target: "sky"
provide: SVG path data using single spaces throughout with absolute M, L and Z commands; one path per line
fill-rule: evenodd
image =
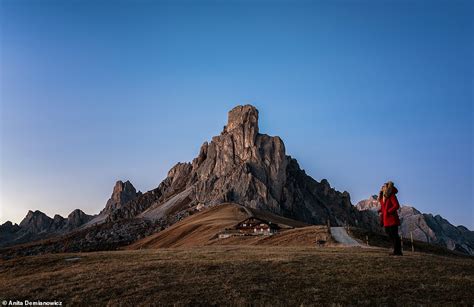
M 244 1 L 128 1 L 0 0 L 0 223 L 10 220 L 19 223 L 29 210 L 40 210 L 51 216 L 58 214 L 65 216 L 77 207 L 93 215 L 103 209 L 116 180 L 130 180 L 138 190 L 146 191 L 157 187 L 174 163 L 190 161 L 198 154 L 201 144 L 221 132 L 227 120 L 227 112 L 236 105 L 251 103 L 260 111 L 260 132 L 279 136 L 284 140 L 287 153 L 298 160 L 301 168 L 318 181 L 325 178 L 338 190 L 350 192 L 353 204 L 376 193 L 385 181 L 393 180 L 399 189 L 398 199 L 427 213 L 439 214 L 454 224 L 474 229 L 473 149 L 474 47 L 474 1 Z

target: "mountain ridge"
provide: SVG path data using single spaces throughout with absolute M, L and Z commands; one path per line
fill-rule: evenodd
M 11 222 L 9 220 L 0 226 L 0 247 L 3 247 L 30 242 L 45 239 L 50 237 L 64 234 L 79 228 L 81 226 L 94 218 L 94 216 L 86 214 L 81 209 L 75 209 L 65 218 L 58 214 L 55 214 L 53 218 L 38 210 L 33 211 L 29 210 L 27 214 L 18 225 Z

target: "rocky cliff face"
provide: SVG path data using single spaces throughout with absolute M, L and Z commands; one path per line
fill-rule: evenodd
M 410 206 L 401 206 L 399 213 L 401 223 L 400 230 L 403 237 L 408 238 L 412 235 L 415 240 L 437 244 L 446 247 L 451 250 L 459 251 L 468 254 L 474 255 L 474 231 L 469 231 L 465 226 L 454 226 L 445 219 L 438 215 L 434 216 L 431 214 L 422 213 L 415 208 Z M 377 217 L 377 210 L 381 207 L 375 195 L 368 199 L 360 201 L 355 207 L 361 211 L 370 212 Z
M 324 224 L 329 220 L 332 225 L 348 224 L 372 227 L 375 221 L 372 216 L 358 211 L 351 205 L 349 193 L 336 191 L 324 180 L 318 182 L 301 170 L 296 160 L 286 154 L 283 141 L 279 137 L 260 134 L 258 124 L 259 114 L 257 109 L 250 105 L 236 107 L 229 112 L 227 124 L 219 136 L 213 137 L 211 141 L 203 144 L 197 157 L 190 163 L 179 163 L 170 170 L 167 177 L 157 188 L 140 196 L 117 209 L 109 216 L 109 222 L 139 216 L 151 219 L 163 219 L 172 214 L 186 216 L 187 212 L 198 206 L 213 206 L 225 202 L 233 202 L 249 207 L 268 211 L 291 218 L 314 224 Z

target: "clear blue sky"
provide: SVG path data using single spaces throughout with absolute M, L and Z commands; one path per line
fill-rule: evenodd
M 30 209 L 39 209 L 51 216 L 57 213 L 65 215 L 77 207 L 92 215 L 103 208 L 117 179 L 129 180 L 142 192 L 157 187 L 171 166 L 180 161 L 191 161 L 198 153 L 200 145 L 222 130 L 229 109 L 238 104 L 251 103 L 260 109 L 260 132 L 282 136 L 289 154 L 298 159 L 302 168 L 317 180 L 325 178 L 338 190 L 350 192 L 354 203 L 377 192 L 383 182 L 392 179 L 400 188 L 399 200 L 423 211 L 441 215 L 453 223 L 474 228 L 473 155 L 473 36 L 473 1 L 186 1 L 0 1 L 1 5 L 1 131 L 1 222 L 8 220 L 19 222 Z

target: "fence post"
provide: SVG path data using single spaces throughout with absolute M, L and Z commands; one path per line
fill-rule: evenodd
M 410 232 L 411 242 L 412 252 L 414 252 L 414 248 L 413 237 L 412 232 Z
M 404 244 L 403 236 L 399 234 L 400 239 L 401 243 L 401 250 L 404 251 L 404 249 L 403 242 Z

